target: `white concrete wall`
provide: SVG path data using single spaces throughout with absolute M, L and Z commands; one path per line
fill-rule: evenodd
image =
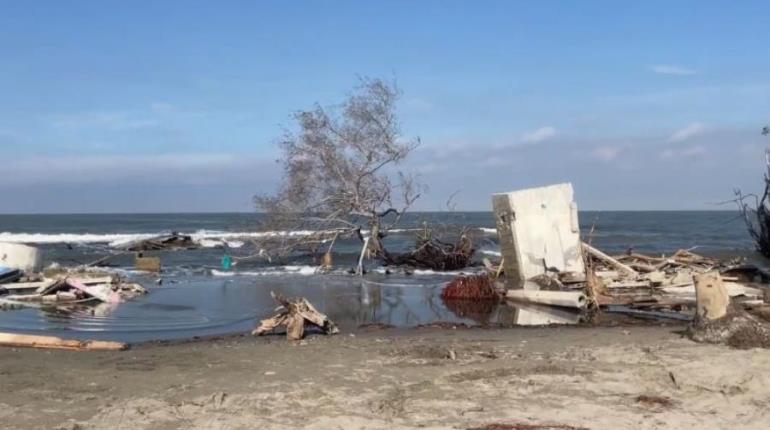
M 573 200 L 573 189 L 570 183 L 539 187 L 507 193 L 493 195 L 493 205 L 504 264 L 504 268 L 507 277 L 522 280 L 529 279 L 546 271 L 546 267 L 560 271 L 585 272 L 581 251 L 577 207 Z

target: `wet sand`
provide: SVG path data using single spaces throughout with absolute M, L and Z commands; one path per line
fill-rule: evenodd
M 290 343 L 282 336 L 255 338 L 244 336 L 169 345 L 147 344 L 123 352 L 89 353 L 0 348 L 0 428 L 15 429 L 83 428 L 88 429 L 202 429 L 300 428 L 317 429 L 470 428 L 496 423 L 560 424 L 595 429 L 766 428 L 770 420 L 770 352 L 763 350 L 735 350 L 721 346 L 699 345 L 681 337 L 677 326 L 649 327 L 563 327 L 553 328 L 365 330 L 331 337 L 312 336 L 299 343 Z

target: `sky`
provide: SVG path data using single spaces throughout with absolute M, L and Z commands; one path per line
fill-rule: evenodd
M 572 181 L 581 209 L 626 210 L 733 209 L 715 204 L 733 198 L 733 189 L 761 192 L 765 150 L 770 140 L 759 132 L 770 120 L 770 57 L 768 53 L 770 4 L 766 1 L 656 1 L 634 2 L 600 1 L 366 1 L 42 1 L 0 1 L 0 185 L 0 213 L 36 213 L 253 211 L 252 195 L 272 191 L 281 179 L 276 139 L 292 126 L 291 113 L 318 104 L 339 104 L 363 75 L 396 80 L 404 94 L 397 109 L 405 138 L 419 137 L 422 144 L 403 167 L 417 172 L 427 190 L 414 209 L 443 210 L 451 194 L 458 210 L 491 210 L 491 193 Z

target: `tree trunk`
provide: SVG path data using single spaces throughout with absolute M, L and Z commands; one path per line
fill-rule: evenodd
M 380 222 L 380 218 L 374 214 L 370 222 L 370 233 L 369 250 L 372 256 L 379 258 L 386 256 L 386 252 L 382 244 L 381 237 Z

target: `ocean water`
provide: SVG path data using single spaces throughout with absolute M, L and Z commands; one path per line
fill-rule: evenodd
M 475 307 L 454 303 L 444 303 L 439 296 L 441 289 L 455 273 L 389 271 L 374 261 L 367 261 L 368 274 L 362 278 L 346 273 L 355 264 L 361 245 L 355 240 L 342 240 L 335 244 L 335 267 L 331 274 L 316 274 L 316 261 L 307 256 L 286 266 L 260 259 L 238 262 L 232 270 L 221 270 L 221 258 L 226 254 L 237 258 L 257 252 L 250 239 L 273 235 L 301 233 L 263 231 L 260 214 L 230 214 L 0 215 L 0 241 L 22 242 L 38 246 L 45 252 L 46 264 L 69 266 L 90 262 L 114 252 L 117 245 L 130 240 L 175 231 L 192 235 L 207 247 L 202 249 L 151 253 L 161 257 L 163 270 L 160 275 L 137 272 L 132 269 L 132 255 L 115 258 L 108 269 L 122 274 L 144 285 L 151 294 L 116 305 L 45 307 L 0 311 L 0 331 L 58 335 L 64 337 L 110 339 L 133 342 L 166 339 L 174 339 L 248 331 L 261 319 L 272 315 L 275 304 L 269 295 L 271 291 L 291 296 L 305 296 L 346 331 L 372 323 L 406 326 L 444 322 L 479 324 L 498 322 L 525 324 L 578 322 L 579 316 L 542 309 L 481 305 Z M 737 212 L 580 212 L 581 229 L 585 238 L 608 253 L 620 253 L 632 248 L 638 252 L 658 255 L 686 248 L 717 257 L 744 256 L 759 264 L 767 264 L 753 250 L 753 245 Z M 463 226 L 472 228 L 479 260 L 484 257 L 495 259 L 499 252 L 493 217 L 490 212 L 461 212 L 457 213 L 413 213 L 406 216 L 396 232 L 385 238 L 388 248 L 395 251 L 408 249 L 414 241 L 415 230 L 427 223 L 451 230 Z

